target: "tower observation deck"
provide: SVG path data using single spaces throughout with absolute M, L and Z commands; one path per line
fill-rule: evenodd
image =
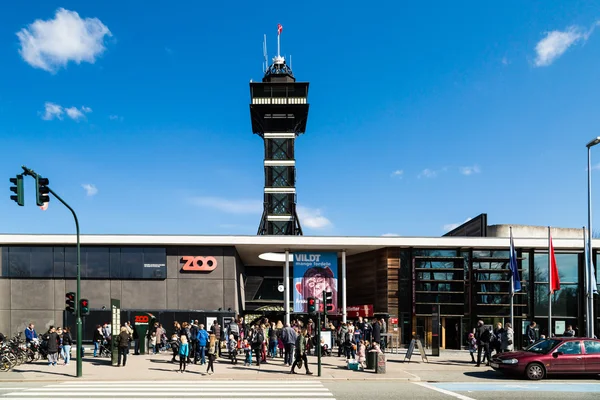
M 295 179 L 296 175 L 294 145 L 296 137 L 305 132 L 309 108 L 307 99 L 309 83 L 296 81 L 290 66 L 286 63 L 285 58 L 277 55 L 266 69 L 262 82 L 250 82 L 251 101 L 250 110 L 253 133 L 261 136 L 264 141 L 264 170 L 265 174 L 264 197 L 264 209 L 257 235 L 303 235 L 296 209 L 296 194 Z M 278 42 L 282 28 L 278 25 Z

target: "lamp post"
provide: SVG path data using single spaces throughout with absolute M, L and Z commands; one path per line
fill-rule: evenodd
M 592 168 L 591 159 L 591 148 L 600 143 L 600 137 L 597 137 L 589 142 L 586 146 L 588 150 L 588 244 L 588 264 L 586 267 L 586 287 L 587 291 L 586 302 L 586 311 L 588 327 L 587 332 L 588 337 L 594 337 L 594 319 L 593 296 L 593 289 L 591 286 L 593 272 L 593 261 L 592 232 L 592 203 L 591 199 L 592 195 L 591 188 L 591 172 Z

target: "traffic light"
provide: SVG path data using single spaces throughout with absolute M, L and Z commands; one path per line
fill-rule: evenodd
M 10 182 L 15 186 L 10 186 L 10 190 L 16 194 L 9 197 L 16 202 L 20 206 L 24 206 L 24 194 L 23 175 L 19 174 L 14 178 L 10 178 Z
M 66 293 L 66 311 L 72 314 L 75 314 L 75 300 L 76 294 L 73 292 L 70 292 Z
M 43 178 L 36 174 L 36 202 L 37 206 L 42 206 L 50 201 L 49 193 L 49 189 L 47 186 L 49 182 L 48 178 Z
M 89 309 L 89 301 L 86 299 L 81 299 L 80 302 L 81 316 L 89 315 L 90 314 Z
M 325 292 L 325 308 L 326 312 L 330 312 L 334 311 L 333 298 L 333 292 Z
M 308 297 L 307 299 L 308 309 L 308 313 L 312 314 L 316 312 L 316 299 L 313 297 Z

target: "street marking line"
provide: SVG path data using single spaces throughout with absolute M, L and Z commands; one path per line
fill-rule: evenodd
M 461 400 L 476 400 L 472 398 L 467 396 L 466 396 L 447 390 L 439 388 L 423 382 L 412 382 L 413 384 L 418 385 L 425 388 L 436 391 L 440 393 L 448 395 L 457 398 Z
M 306 396 L 308 393 L 298 393 L 256 392 L 252 391 L 249 395 L 248 391 L 237 393 L 209 391 L 188 392 L 183 393 L 177 393 L 177 396 L 183 397 L 190 397 L 203 398 L 206 396 L 221 396 L 225 395 L 234 398 L 249 398 L 249 396 L 263 398 L 270 397 L 298 399 L 298 396 Z M 16 396 L 22 398 L 33 397 L 38 398 L 42 395 L 53 396 L 61 396 L 61 400 L 66 396 L 75 394 L 67 391 L 63 392 L 47 391 L 39 390 L 41 391 L 34 391 L 10 393 L 11 396 Z M 105 398 L 111 394 L 120 394 L 113 392 L 103 391 L 95 393 L 86 393 L 86 398 Z M 131 397 L 155 398 L 156 392 L 154 391 L 139 392 L 131 393 Z M 332 399 L 333 394 L 328 392 L 313 393 L 324 398 Z
M 329 397 L 306 397 L 302 398 L 294 397 L 289 397 L 278 397 L 281 399 L 306 400 L 335 400 L 335 398 Z M 205 400 L 240 400 L 240 397 L 197 397 L 198 399 Z M 189 398 L 179 397 L 159 397 L 151 396 L 152 400 L 189 400 Z M 61 397 L 61 400 L 89 400 L 91 397 Z M 115 400 L 131 400 L 137 398 L 137 397 L 105 397 L 106 399 Z M 0 397 L 3 400 L 23 400 L 23 397 Z M 248 397 L 247 395 L 246 399 L 251 399 L 262 398 L 260 397 Z M 49 395 L 48 397 L 37 397 L 41 398 L 55 399 Z M 139 397 L 140 398 L 147 398 L 145 397 Z
M 198 381 L 190 380 L 154 380 L 152 381 L 124 381 L 123 383 L 144 385 L 151 384 L 172 383 L 176 383 L 180 384 L 184 383 L 191 384 L 198 384 Z M 287 384 L 314 384 L 322 382 L 306 379 L 300 379 L 296 380 L 278 381 L 274 380 L 270 381 L 266 380 L 263 382 L 276 384 L 278 383 L 282 385 Z M 65 381 L 61 384 L 71 384 L 75 385 L 88 384 L 107 384 L 111 385 L 120 381 Z M 254 380 L 211 380 L 210 383 L 233 384 L 231 383 L 242 384 L 256 383 L 260 381 Z
M 260 387 L 234 387 L 203 387 L 200 385 L 194 388 L 190 387 L 181 388 L 181 387 L 123 387 L 115 387 L 111 385 L 110 387 L 76 388 L 69 387 L 68 389 L 70 393 L 87 392 L 91 389 L 102 389 L 102 393 L 123 392 L 132 392 L 147 391 L 151 390 L 153 392 L 193 392 L 204 391 L 223 392 L 227 391 L 234 392 L 245 392 L 249 390 L 275 390 L 267 385 Z M 300 392 L 311 393 L 328 392 L 328 388 L 322 387 L 324 388 L 280 388 L 279 391 L 290 392 Z M 38 392 L 42 391 L 47 392 L 65 392 L 66 387 L 46 387 L 44 388 L 30 388 L 25 391 L 28 392 Z

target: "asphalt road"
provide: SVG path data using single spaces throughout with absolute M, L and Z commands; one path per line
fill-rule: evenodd
M 518 396 L 519 399 L 563 400 L 569 398 L 596 400 L 600 398 L 600 380 L 583 380 L 579 379 L 559 380 L 549 380 L 537 382 L 505 380 L 499 380 L 459 382 L 400 382 L 391 380 L 373 381 L 315 381 L 302 382 L 270 381 L 266 382 L 244 381 L 200 381 L 196 379 L 188 381 L 121 382 L 74 382 L 55 383 L 29 382 L 25 383 L 5 382 L 0 386 L 0 400 L 27 399 L 107 399 L 138 399 L 142 398 L 163 399 L 253 399 L 257 398 L 286 399 L 328 399 L 361 400 L 374 398 L 380 400 L 389 400 L 401 398 L 435 400 L 441 399 L 480 400 L 495 399 Z

